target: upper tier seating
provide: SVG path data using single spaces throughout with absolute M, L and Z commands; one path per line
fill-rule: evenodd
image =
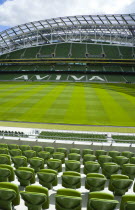
M 16 59 L 35 58 L 41 58 L 39 57 L 46 58 L 50 58 L 54 57 L 59 58 L 87 58 L 85 57 L 94 58 L 102 58 L 121 59 L 133 59 L 133 49 L 132 47 L 108 45 L 95 44 L 79 43 L 59 43 L 57 44 L 52 44 L 36 47 L 27 48 L 19 50 L 3 55 L 0 56 L 0 59 Z

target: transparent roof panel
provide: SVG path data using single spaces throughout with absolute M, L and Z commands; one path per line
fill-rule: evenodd
M 42 41 L 41 39 L 42 39 L 41 33 L 48 41 L 51 37 L 55 36 L 55 42 L 62 40 L 63 42 L 64 38 L 61 37 L 66 35 L 71 36 L 70 40 L 75 40 L 77 35 L 77 38 L 79 34 L 83 33 L 83 35 L 87 37 L 88 32 L 90 36 L 97 33 L 97 37 L 98 35 L 100 39 L 106 40 L 110 32 L 110 36 L 115 36 L 117 40 L 123 39 L 121 38 L 123 37 L 127 37 L 127 40 L 131 41 L 132 45 L 133 40 L 135 40 L 135 14 L 127 14 L 123 15 L 119 14 L 121 15 L 90 15 L 78 16 L 62 17 L 44 20 L 26 23 L 6 30 L 0 33 L 0 47 L 7 45 L 10 49 L 11 42 L 9 41 L 13 38 L 15 43 L 15 39 L 16 41 L 17 39 L 19 44 L 19 40 L 28 39 L 29 41 L 29 46 L 32 41 L 31 40 L 35 39 L 39 36 L 37 32 L 40 32 L 40 45 Z M 44 44 L 45 40 L 43 40 Z

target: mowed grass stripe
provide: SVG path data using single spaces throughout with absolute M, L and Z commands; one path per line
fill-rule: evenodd
M 26 121 L 29 122 L 60 123 L 98 125 L 104 125 L 135 126 L 135 121 L 134 123 L 135 115 L 134 109 L 135 107 L 135 99 L 134 95 L 135 91 L 134 85 L 118 84 L 103 84 L 77 83 L 51 83 L 49 82 L 45 83 L 41 82 L 41 83 L 34 82 L 30 83 L 20 82 L 21 83 L 16 82 L 12 83 L 0 83 L 0 119 L 3 120 Z
M 40 103 L 41 100 L 57 86 L 55 85 L 50 84 L 52 83 L 47 83 L 43 84 L 43 85 L 39 83 L 38 86 L 39 91 L 35 93 L 24 101 L 22 104 L 19 105 L 24 106 L 25 103 L 29 105 L 27 109 L 28 110 L 24 110 L 26 111 L 22 113 L 19 117 L 19 121 L 27 121 L 31 122 L 33 118 L 33 122 L 35 119 L 36 114 L 38 114 L 40 109 L 42 108 L 39 106 L 36 111 L 35 113 L 33 110 L 38 103 Z
M 1 100 L 0 107 L 0 114 L 1 114 L 8 111 L 12 106 L 15 106 L 11 104 L 14 103 L 16 104 L 19 98 L 20 100 L 20 97 L 22 101 L 22 96 L 21 98 L 22 93 L 24 93 L 24 89 L 26 89 L 25 91 L 28 91 L 27 87 L 24 86 L 26 85 L 21 85 L 23 86 L 19 86 L 19 89 L 17 86 L 14 90 L 13 88 L 13 91 L 10 91 L 10 88 L 9 91 L 4 97 L 0 97 L 0 102 Z
M 40 84 L 36 87 L 35 91 L 34 91 L 30 94 L 28 98 L 26 98 L 23 102 L 19 104 L 19 107 L 24 108 L 26 108 L 26 111 L 22 114 L 28 114 L 25 112 L 29 112 L 34 105 L 39 102 L 42 98 L 42 97 L 46 96 L 44 95 L 48 93 L 46 92 L 50 92 L 51 89 L 55 87 L 53 87 L 49 84 L 44 85 L 40 85 Z
M 17 85 L 10 83 L 12 84 L 0 84 L 0 93 L 7 93 L 5 92 L 9 91 L 9 87 L 11 89 L 15 87 L 16 85 L 17 87 Z
M 109 94 L 113 95 L 111 96 L 114 96 L 114 93 L 117 100 L 121 106 L 127 113 L 131 119 L 131 124 L 135 124 L 135 97 L 132 96 L 124 93 L 118 92 L 116 93 L 118 93 L 117 97 L 115 93 L 113 92 Z
M 19 99 L 23 97 L 22 96 L 29 94 L 29 92 L 32 92 L 30 91 L 36 87 L 32 85 L 27 85 L 29 86 L 25 85 L 20 86 L 22 87 L 18 86 L 18 87 L 14 89 L 16 90 L 14 93 L 14 91 L 10 93 L 10 88 L 9 91 L 10 94 L 5 97 L 8 97 L 8 102 L 6 102 L 2 105 L 6 105 L 11 103 L 9 102 L 13 103 L 11 102 L 15 102 Z M 1 100 L 2 102 L 2 97 Z
M 86 110 L 87 114 L 88 122 L 87 124 L 92 125 L 92 124 L 96 125 L 99 124 L 110 123 L 108 116 L 105 110 L 104 109 L 103 105 L 100 100 L 99 95 L 96 94 L 96 87 L 98 87 L 96 84 L 96 86 L 91 84 L 91 85 L 87 87 L 86 85 L 85 88 L 85 96 L 86 106 Z
M 127 94 L 133 96 L 135 96 L 135 85 L 133 84 L 129 86 L 129 84 L 104 84 L 103 87 L 108 89 L 113 90 L 118 92 Z
M 57 84 L 56 82 L 56 86 L 52 85 L 49 91 L 45 92 L 45 96 L 40 99 L 37 103 L 33 105 L 29 111 L 22 116 L 26 121 L 39 122 L 46 122 L 46 120 L 44 116 L 46 112 L 54 102 L 61 92 L 61 91 L 66 87 L 61 84 Z
M 12 95 L 14 96 L 6 102 L 2 104 L 0 104 L 0 116 L 2 120 L 8 120 L 12 119 L 13 120 L 17 120 L 19 116 L 20 112 L 25 111 L 23 110 L 18 106 L 29 97 L 31 96 L 32 92 L 32 91 L 36 91 L 37 93 L 37 87 L 32 85 L 26 86 L 28 85 L 23 85 L 24 89 L 18 89 L 18 91 Z
M 109 119 L 110 119 L 110 123 L 109 125 L 117 125 L 121 126 L 126 124 L 127 126 L 129 125 L 130 127 L 131 123 L 127 123 L 130 122 L 131 120 L 131 119 L 128 114 L 126 110 L 125 111 L 117 101 L 116 97 L 115 96 L 119 94 L 116 91 L 115 94 L 113 97 L 109 94 L 108 90 L 104 89 L 101 89 L 97 88 L 96 90 L 96 94 L 100 96 L 99 97 L 104 107 L 104 109 L 108 115 Z M 108 125 L 108 124 L 109 123 L 105 124 L 103 125 Z
M 43 115 L 43 120 L 45 120 L 49 122 L 54 122 L 54 121 L 58 123 L 64 123 L 64 118 L 69 105 L 70 99 L 72 95 L 72 92 L 74 88 L 73 84 L 72 86 L 67 83 L 65 87 L 56 99 L 52 104 L 48 110 L 46 110 L 46 112 L 44 116 Z
M 16 94 L 20 94 L 20 93 L 25 91 L 25 88 L 27 90 L 29 86 L 30 85 L 26 86 L 24 84 L 22 85 L 16 85 L 10 86 L 9 84 L 9 88 L 6 89 L 6 92 L 5 92 L 2 90 L 0 90 L 0 100 L 1 104 L 0 102 L 1 105 L 7 102 L 9 103 L 10 99 L 12 100 L 12 99 L 16 97 Z
M 34 88 L 36 89 L 33 89 L 30 93 L 29 91 L 29 96 L 27 93 L 27 97 L 24 97 L 24 100 L 19 103 L 8 112 L 7 115 L 9 112 L 11 116 L 12 114 L 16 120 L 19 121 L 25 121 L 25 118 L 22 118 L 22 114 L 23 116 L 25 112 L 26 113 L 29 109 L 30 110 L 32 106 L 40 100 L 42 99 L 40 98 L 44 96 L 44 93 L 41 97 L 41 94 L 39 97 L 39 93 L 43 92 L 46 90 L 44 89 L 48 87 L 46 85 L 46 87 L 42 85 L 39 85 Z M 50 89 L 49 90 L 50 92 Z M 34 113 L 33 114 L 34 116 Z
M 88 123 L 87 119 L 86 106 L 85 96 L 84 87 L 83 85 L 75 85 L 74 87 L 70 101 L 69 106 L 66 113 L 64 121 L 64 123 L 81 124 L 86 124 Z

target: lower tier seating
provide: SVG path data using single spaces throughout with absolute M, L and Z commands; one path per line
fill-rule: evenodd
M 0 209 L 13 210 L 12 205 L 17 210 L 23 209 L 24 210 L 36 210 L 49 209 L 53 210 L 55 209 L 59 210 L 63 209 L 74 210 L 92 210 L 93 208 L 96 210 L 109 210 L 118 209 L 123 210 L 127 209 L 132 210 L 135 206 L 135 182 L 134 184 L 135 174 L 134 172 L 135 164 L 130 162 L 134 160 L 135 154 L 128 151 L 118 152 L 120 151 L 93 150 L 85 149 L 81 151 L 77 148 L 65 149 L 67 148 L 43 147 L 35 145 L 31 147 L 30 145 L 13 146 L 6 144 L 0 144 L 0 148 L 5 149 L 5 154 L 0 154 Z M 10 152 L 16 150 L 22 150 L 23 155 L 18 156 L 12 156 L 12 152 Z M 79 160 L 67 160 L 70 154 L 79 157 Z M 7 162 L 3 163 L 3 156 Z M 62 159 L 60 158 L 62 153 Z M 58 155 L 56 160 L 56 155 Z M 92 160 L 88 158 L 93 158 Z M 110 161 L 112 162 L 105 162 Z

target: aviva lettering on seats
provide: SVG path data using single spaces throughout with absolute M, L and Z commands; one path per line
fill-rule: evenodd
M 33 81 L 47 81 L 45 80 L 52 81 L 90 81 L 88 82 L 93 81 L 98 81 L 103 82 L 105 81 L 105 77 L 104 76 L 86 75 L 70 75 L 66 74 L 68 75 L 63 74 L 59 75 L 51 74 L 43 74 L 41 75 L 38 74 L 34 75 L 22 75 L 18 77 L 12 78 L 15 80 Z

